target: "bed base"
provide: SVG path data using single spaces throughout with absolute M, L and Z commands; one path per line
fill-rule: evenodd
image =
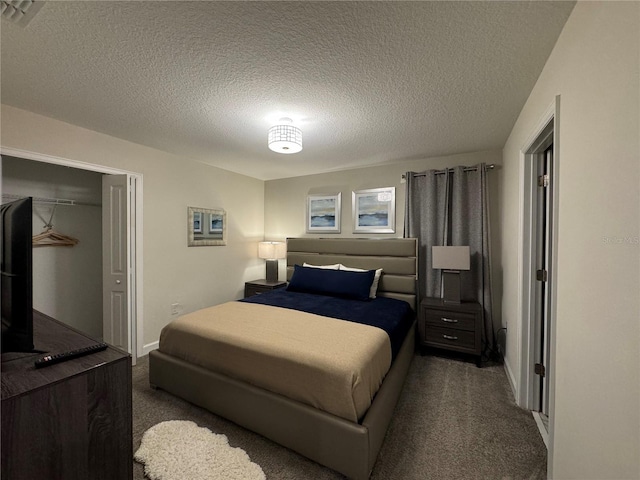
M 149 377 L 151 385 L 169 392 L 238 424 L 325 466 L 335 470 L 354 480 L 368 479 L 375 463 L 412 360 L 415 347 L 415 322 L 361 423 L 355 423 L 268 391 L 208 370 L 155 350 L 149 353 Z

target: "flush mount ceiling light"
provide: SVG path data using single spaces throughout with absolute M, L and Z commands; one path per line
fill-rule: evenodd
M 270 128 L 268 134 L 268 145 L 271 150 L 277 153 L 288 154 L 299 153 L 302 149 L 302 131 L 298 128 L 292 125 L 292 120 L 288 118 L 283 118 L 278 121 L 278 123 Z

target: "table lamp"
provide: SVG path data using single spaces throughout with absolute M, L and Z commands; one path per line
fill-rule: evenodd
M 258 257 L 266 260 L 266 278 L 267 282 L 272 282 L 274 283 L 278 281 L 278 259 L 286 258 L 286 244 L 283 242 L 259 242 L 258 247 Z
M 470 270 L 470 253 L 469 246 L 432 246 L 432 269 L 442 269 L 443 297 L 444 303 L 461 303 L 460 270 Z

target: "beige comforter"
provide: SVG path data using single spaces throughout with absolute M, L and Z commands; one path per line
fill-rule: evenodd
M 310 405 L 351 421 L 358 421 L 369 407 L 391 364 L 391 349 L 388 335 L 379 328 L 278 307 L 240 302 L 229 302 L 185 315 L 166 326 L 161 333 L 159 349 L 165 353 Z

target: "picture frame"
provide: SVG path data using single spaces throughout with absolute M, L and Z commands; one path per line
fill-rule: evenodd
M 214 213 L 209 214 L 209 233 L 214 234 L 222 234 L 224 230 L 224 219 L 222 214 Z
M 202 212 L 200 211 L 194 211 L 193 216 L 193 232 L 196 233 L 202 233 Z
M 353 233 L 395 233 L 395 187 L 385 187 L 383 188 L 378 188 L 355 191 L 352 194 Z
M 306 233 L 340 233 L 341 229 L 341 193 L 335 194 L 312 194 L 307 197 Z
M 187 243 L 189 247 L 196 246 L 222 246 L 226 245 L 227 235 L 227 221 L 225 209 L 211 209 L 195 207 L 188 207 L 187 238 Z

